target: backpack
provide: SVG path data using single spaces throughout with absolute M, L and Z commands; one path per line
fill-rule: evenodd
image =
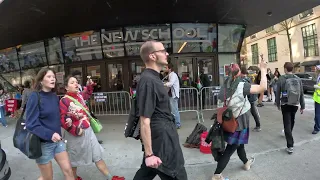
M 250 103 L 251 103 L 255 102 L 258 98 L 258 95 L 256 94 L 250 94 L 247 96 Z M 247 78 L 243 78 L 243 81 L 246 82 L 250 83 L 251 85 L 251 81 Z
M 179 87 L 181 88 L 183 84 L 182 81 L 182 80 L 176 72 L 176 74 L 179 80 L 179 84 L 180 86 Z
M 287 99 L 287 103 L 285 104 L 292 105 L 299 105 L 300 101 L 300 96 L 302 92 L 301 91 L 301 81 L 298 77 L 294 75 L 294 77 L 286 77 L 285 75 L 286 80 L 285 82 L 285 86 L 284 88 L 285 92 L 282 92 L 282 96 Z

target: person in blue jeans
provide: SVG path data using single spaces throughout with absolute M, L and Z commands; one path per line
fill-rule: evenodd
M 0 83 L 0 120 L 1 124 L 5 127 L 8 127 L 6 119 L 5 115 L 6 117 L 5 104 L 5 100 L 9 99 L 9 97 L 5 92 L 3 87 Z
M 170 97 L 169 99 L 170 103 L 171 111 L 175 118 L 176 125 L 177 129 L 180 129 L 181 125 L 179 109 L 178 105 L 179 101 L 180 84 L 179 79 L 176 73 L 174 72 L 172 63 L 171 65 L 170 63 L 168 66 L 169 78 L 169 80 L 166 84 L 165 82 L 165 87 L 168 87 L 169 89 L 168 93 Z

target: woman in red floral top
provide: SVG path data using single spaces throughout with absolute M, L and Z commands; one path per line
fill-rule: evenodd
M 67 91 L 66 95 L 60 100 L 60 107 L 61 119 L 62 127 L 68 132 L 65 132 L 64 137 L 67 141 L 67 151 L 68 151 L 71 163 L 76 180 L 82 180 L 82 178 L 77 175 L 77 166 L 83 166 L 88 165 L 94 162 L 101 173 L 107 177 L 107 180 L 119 179 L 124 179 L 117 176 L 112 176 L 109 171 L 103 159 L 102 152 L 103 154 L 103 149 L 99 143 L 90 125 L 90 121 L 89 116 L 82 108 L 79 103 L 85 108 L 89 110 L 86 105 L 85 101 L 89 99 L 92 93 L 94 84 L 90 78 L 87 82 L 87 85 L 85 90 L 79 93 L 79 85 L 76 78 L 70 76 L 65 79 L 65 87 Z M 75 99 L 78 102 L 74 102 Z

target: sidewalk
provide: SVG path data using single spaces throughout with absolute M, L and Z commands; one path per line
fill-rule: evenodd
M 283 128 L 281 114 L 272 103 L 265 103 L 265 106 L 259 109 L 261 117 L 261 132 L 250 132 L 250 141 L 246 148 L 248 157 L 253 156 L 257 157 L 255 165 L 248 173 L 240 169 L 241 163 L 236 154 L 233 156 L 224 173 L 231 179 L 247 180 L 252 179 L 308 179 L 305 173 L 305 164 L 310 165 L 313 163 L 310 172 L 317 172 L 316 169 L 320 167 L 319 162 L 315 160 L 320 158 L 319 150 L 316 154 L 319 156 L 313 156 L 313 151 L 320 148 L 319 142 L 320 136 L 312 135 L 314 113 L 309 111 L 302 115 L 297 113 L 294 135 L 296 146 L 296 150 L 294 154 L 290 156 L 283 151 L 286 145 L 285 139 L 281 132 Z M 129 180 L 131 180 L 141 163 L 142 155 L 140 142 L 133 139 L 125 139 L 123 133 L 127 116 L 106 116 L 100 117 L 100 121 L 105 125 L 102 133 L 98 134 L 98 139 L 104 141 L 103 147 L 105 148 L 104 158 L 114 174 L 123 175 Z M 11 179 L 16 180 L 24 179 L 27 180 L 33 180 L 38 177 L 39 172 L 34 161 L 28 159 L 12 146 L 12 138 L 15 122 L 10 121 L 8 128 L 0 127 L 0 135 L 2 146 L 7 153 L 9 163 L 12 170 L 12 175 Z M 199 152 L 199 149 L 187 149 L 182 147 L 184 154 L 189 180 L 210 180 L 216 165 L 211 154 L 205 155 Z M 183 144 L 187 137 L 192 131 L 197 122 L 195 113 L 181 113 L 182 127 L 179 131 L 180 139 L 180 143 Z M 105 179 L 93 165 L 92 166 L 79 168 L 79 175 L 85 180 L 99 180 Z M 212 123 L 209 119 L 213 113 L 207 110 L 204 114 L 205 122 L 204 124 L 209 128 Z M 55 180 L 63 179 L 62 173 L 54 161 L 54 166 Z M 254 128 L 255 124 L 253 118 L 251 118 L 250 126 Z M 319 179 L 315 174 L 310 174 L 311 179 Z M 289 162 L 290 166 L 285 164 Z M 304 167 L 300 167 L 303 163 Z

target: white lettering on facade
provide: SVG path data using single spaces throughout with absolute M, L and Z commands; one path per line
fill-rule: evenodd
M 107 33 L 102 33 L 101 36 L 102 44 L 108 43 L 113 44 L 111 43 L 128 42 L 128 40 L 132 42 L 136 41 L 138 38 L 139 33 L 141 33 L 141 36 L 142 40 L 155 39 L 153 40 L 161 39 L 165 39 L 169 40 L 171 37 L 171 33 L 170 28 L 164 30 L 160 29 L 152 29 L 132 30 L 127 30 L 124 35 L 122 31 L 118 31 Z M 172 33 L 173 38 L 176 39 L 181 39 L 185 37 L 190 38 L 200 38 L 207 39 L 207 35 L 205 34 L 201 34 L 200 28 L 191 28 L 185 29 L 178 27 L 180 28 L 175 28 Z M 71 39 L 74 41 L 76 47 L 87 45 L 97 45 L 99 44 L 97 35 L 93 35 L 87 37 L 89 38 L 85 38 L 77 37 Z

